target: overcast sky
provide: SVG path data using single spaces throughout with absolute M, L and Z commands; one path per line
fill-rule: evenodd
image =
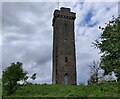
M 2 54 L 2 65 L 4 70 L 7 66 L 10 66 L 10 63 L 19 61 L 23 63 L 23 67 L 27 72 L 28 70 L 28 74 L 30 77 L 33 73 L 37 73 L 37 78 L 35 82 L 38 83 L 52 83 L 52 62 L 53 32 L 52 22 L 53 14 L 54 10 L 58 8 L 58 3 L 56 2 L 39 2 L 35 3 L 31 2 L 27 3 L 17 3 L 11 2 L 13 3 L 3 3 L 2 6 L 2 37 L 0 34 L 0 39 L 2 38 L 3 43 L 2 46 L 3 49 Z M 59 3 L 60 8 L 61 7 L 68 7 L 72 9 L 70 10 L 76 13 L 75 28 L 75 39 L 76 47 L 77 69 L 77 83 L 87 83 L 87 81 L 89 77 L 89 65 L 94 61 L 92 60 L 99 61 L 100 56 L 99 54 L 99 50 L 95 49 L 91 47 L 93 42 L 100 37 L 101 33 L 101 30 L 99 30 L 99 26 L 105 26 L 105 23 L 108 23 L 109 20 L 111 20 L 113 15 L 116 16 L 118 15 L 118 3 L 116 2 L 70 2 L 68 3 L 63 2 Z M 30 78 L 29 81 L 31 81 Z

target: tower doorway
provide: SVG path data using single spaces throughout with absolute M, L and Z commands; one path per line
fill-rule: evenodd
M 68 75 L 67 72 L 64 76 L 64 84 L 66 84 L 67 86 L 68 82 Z

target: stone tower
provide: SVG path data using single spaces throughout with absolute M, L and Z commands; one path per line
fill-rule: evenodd
M 75 15 L 76 15 L 75 13 L 71 12 L 70 13 L 70 8 L 66 8 L 62 7 L 62 8 L 59 9 L 61 10 L 55 10 L 54 12 L 53 25 L 52 23 L 53 29 L 53 69 L 52 80 L 53 84 L 76 84 L 76 61 L 75 48 L 75 44 L 74 27 L 74 21 L 76 17 Z

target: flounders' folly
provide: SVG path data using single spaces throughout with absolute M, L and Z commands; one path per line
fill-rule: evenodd
M 52 83 L 55 84 L 76 84 L 76 57 L 75 46 L 75 42 L 74 25 L 74 21 L 76 18 L 76 13 L 72 12 L 71 12 L 70 8 L 67 8 L 61 7 L 60 10 L 56 10 L 54 11 L 53 24 L 52 23 L 53 29 L 53 66 L 52 79 Z

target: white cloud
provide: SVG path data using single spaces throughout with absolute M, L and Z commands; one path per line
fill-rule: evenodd
M 2 0 L 2 2 L 59 2 L 57 1 L 62 2 L 84 2 L 82 1 L 87 2 L 118 2 L 120 0 L 98 0 L 100 1 L 96 0 L 46 0 L 48 1 L 40 0 Z

